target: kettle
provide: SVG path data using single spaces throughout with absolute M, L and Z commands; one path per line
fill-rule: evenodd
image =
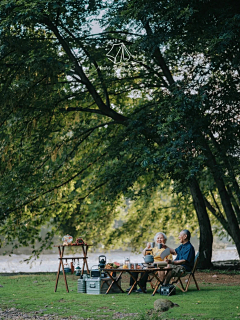
M 69 263 L 65 263 L 64 266 L 64 272 L 67 273 L 71 273 L 71 269 L 68 264 Z
M 104 255 L 100 255 L 99 257 L 99 262 L 98 266 L 100 270 L 105 268 L 106 262 L 106 256 Z M 100 260 L 101 257 L 103 259 Z
M 154 262 L 154 258 L 153 255 L 148 255 L 144 256 L 144 259 L 145 263 L 153 263 Z

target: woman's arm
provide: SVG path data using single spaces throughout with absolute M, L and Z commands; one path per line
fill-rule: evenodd
M 142 253 L 145 257 L 146 253 L 146 249 L 147 250 L 151 249 L 151 243 L 149 242 L 148 241 L 147 246 L 145 249 L 143 249 Z

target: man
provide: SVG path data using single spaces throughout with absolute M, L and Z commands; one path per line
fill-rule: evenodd
M 178 248 L 174 249 L 170 248 L 170 253 L 178 256 L 173 260 L 166 259 L 168 260 L 166 260 L 170 267 L 173 269 L 169 271 L 165 277 L 163 285 L 165 285 L 169 284 L 170 280 L 172 277 L 176 277 L 185 276 L 187 272 L 191 271 L 193 267 L 194 263 L 195 255 L 195 250 L 191 243 L 190 242 L 191 235 L 189 231 L 187 230 L 182 230 L 179 235 L 179 239 L 181 244 Z M 168 248 L 167 247 L 164 243 L 163 246 L 164 248 Z

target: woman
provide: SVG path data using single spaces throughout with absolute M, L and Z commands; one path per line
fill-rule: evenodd
M 157 245 L 160 244 L 165 244 L 167 240 L 167 239 L 166 235 L 162 232 L 158 232 L 154 237 L 155 247 L 151 248 L 151 244 L 152 243 L 148 242 L 146 247 L 142 252 L 145 257 L 146 253 L 147 250 L 151 250 L 154 257 L 154 263 L 157 263 L 164 260 L 160 257 L 160 256 L 163 251 L 165 250 L 164 248 L 158 249 Z M 146 290 L 146 285 L 148 278 L 148 273 L 146 273 L 143 277 L 140 282 L 142 287 Z M 163 280 L 165 273 L 164 271 L 159 271 L 158 274 L 160 280 Z M 143 291 L 140 289 L 134 288 L 133 291 L 141 293 Z M 131 276 L 130 281 L 130 286 L 132 286 L 134 282 L 133 278 Z M 164 258 L 165 259 L 172 259 L 172 255 L 171 254 Z M 132 274 L 136 277 L 139 275 L 136 273 Z M 127 292 L 129 291 L 131 287 L 128 290 L 127 288 Z
M 164 232 L 159 232 L 154 236 L 155 247 L 151 248 L 151 243 L 149 242 L 147 243 L 147 247 L 143 250 L 143 254 L 146 255 L 146 250 L 152 250 L 152 254 L 154 257 L 154 263 L 160 262 L 165 260 L 167 259 L 171 259 L 172 255 L 171 254 L 164 258 L 164 260 L 160 256 L 163 251 L 165 250 L 164 248 L 158 249 L 158 244 L 166 244 L 167 238 Z

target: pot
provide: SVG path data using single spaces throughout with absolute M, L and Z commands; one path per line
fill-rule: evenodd
M 154 262 L 154 258 L 153 255 L 146 255 L 144 258 L 145 263 L 153 263 Z
M 94 268 L 96 269 L 93 268 L 97 266 L 92 266 L 91 270 L 90 271 L 90 277 L 93 278 L 99 278 L 101 273 L 100 274 L 100 270 L 98 268 Z

